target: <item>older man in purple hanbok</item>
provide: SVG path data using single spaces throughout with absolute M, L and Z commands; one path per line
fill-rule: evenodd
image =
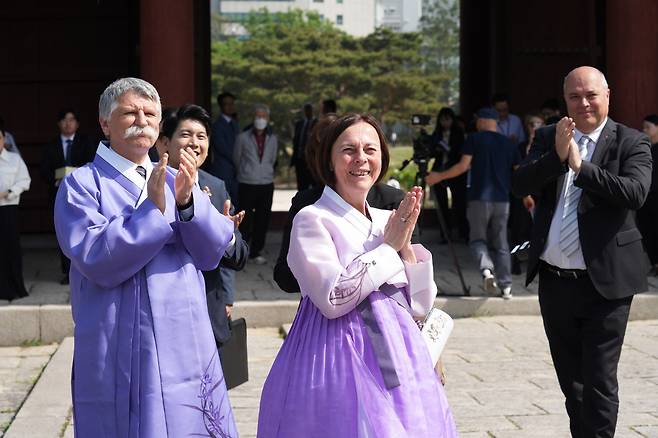
M 202 271 L 216 268 L 233 235 L 234 223 L 215 209 L 195 185 L 196 167 L 191 150 L 181 151 L 181 164 L 177 172 L 167 167 L 167 154 L 155 165 L 148 160 L 148 150 L 156 140 L 161 113 L 160 97 L 152 85 L 140 79 L 124 78 L 114 82 L 100 95 L 99 122 L 110 143 L 100 142 L 94 162 L 78 169 L 63 180 L 56 199 L 55 220 L 57 236 L 62 250 L 72 261 L 70 275 L 73 315 L 75 323 L 75 347 L 72 384 L 75 432 L 78 437 L 233 437 L 237 434 L 207 311 Z

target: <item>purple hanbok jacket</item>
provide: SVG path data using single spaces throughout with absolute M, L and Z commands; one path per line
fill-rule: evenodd
M 75 326 L 75 347 L 72 382 L 75 432 L 77 437 L 174 437 L 197 436 L 218 437 L 237 436 L 208 315 L 202 271 L 216 268 L 232 235 L 234 224 L 214 209 L 206 196 L 195 187 L 193 194 L 194 214 L 190 221 L 181 221 L 176 208 L 173 188 L 175 171 L 168 168 L 166 183 L 166 208 L 164 216 L 148 198 L 137 207 L 140 189 L 97 154 L 94 161 L 77 170 L 63 180 L 55 203 L 55 224 L 59 244 L 71 263 L 70 277 L 72 309 Z

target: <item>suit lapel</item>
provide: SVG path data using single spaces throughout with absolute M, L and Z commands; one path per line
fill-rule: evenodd
M 64 163 L 62 165 L 66 164 L 62 142 L 60 137 L 58 137 L 55 142 L 54 144 L 55 146 L 56 162 L 60 163 Z M 60 167 L 62 166 L 58 166 L 56 167 Z
M 602 164 L 602 160 L 610 146 L 614 143 L 616 136 L 617 124 L 613 120 L 609 118 L 604 127 L 602 131 L 598 141 L 593 155 L 591 159 L 591 163 L 599 166 Z
M 555 194 L 556 198 L 554 199 L 558 200 L 560 199 L 564 186 L 565 181 L 568 174 L 568 172 L 567 172 L 558 177 L 556 181 L 556 192 Z

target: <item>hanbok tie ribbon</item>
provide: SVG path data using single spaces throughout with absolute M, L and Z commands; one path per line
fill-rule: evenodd
M 395 367 L 390 350 L 382 331 L 378 324 L 369 298 L 366 298 L 357 306 L 366 327 L 366 331 L 370 339 L 376 359 L 384 380 L 387 389 L 391 389 L 401 385 Z M 392 285 L 386 283 L 378 289 L 384 294 L 393 299 L 408 311 L 412 311 L 402 291 L 398 288 Z

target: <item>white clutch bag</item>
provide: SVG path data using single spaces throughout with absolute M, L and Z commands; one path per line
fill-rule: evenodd
M 433 365 L 436 365 L 454 326 L 454 321 L 447 313 L 437 308 L 432 308 L 426 317 L 421 328 L 421 333 L 428 347 Z

